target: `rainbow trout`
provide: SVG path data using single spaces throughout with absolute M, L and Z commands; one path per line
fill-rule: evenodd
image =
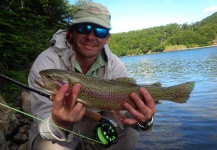
M 138 94 L 142 98 L 139 92 L 140 85 L 137 85 L 135 80 L 131 78 L 125 77 L 109 80 L 98 78 L 93 77 L 78 73 L 69 71 L 54 69 L 50 69 L 46 70 L 40 71 L 41 79 L 42 77 L 43 84 L 37 81 L 35 81 L 40 87 L 44 88 L 47 92 L 55 95 L 60 87 L 64 84 L 68 84 L 73 85 L 77 83 L 81 84 L 81 89 L 77 101 L 83 103 L 86 107 L 104 111 L 108 111 L 113 112 L 123 110 L 125 109 L 121 106 L 126 102 L 130 104 L 132 107 L 136 108 L 135 104 L 132 101 L 129 96 L 129 94 L 134 93 Z M 195 83 L 193 82 L 188 82 L 174 86 L 169 87 L 149 86 L 143 86 L 150 94 L 155 101 L 162 100 L 168 100 L 174 102 L 181 103 L 185 103 L 189 97 L 194 87 Z

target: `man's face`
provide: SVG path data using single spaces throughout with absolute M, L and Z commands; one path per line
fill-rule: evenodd
M 104 45 L 108 43 L 110 36 L 110 34 L 103 34 L 104 29 L 100 30 L 100 27 L 98 31 L 100 32 L 95 31 L 97 26 L 96 26 L 92 24 L 84 25 L 86 26 L 81 26 L 81 28 L 80 28 L 75 26 L 71 35 L 73 39 L 73 43 L 72 44 L 74 52 L 75 50 L 76 56 L 77 57 L 84 58 L 96 58 L 101 50 L 103 49 Z M 85 33 L 83 33 L 79 32 L 78 28 L 83 32 Z M 107 35 L 105 38 L 103 37 L 106 35 Z

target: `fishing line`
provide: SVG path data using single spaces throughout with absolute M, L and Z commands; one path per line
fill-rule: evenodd
M 80 134 L 74 132 L 70 130 L 63 128 L 52 123 L 49 123 L 49 125 L 51 125 L 63 130 L 71 133 L 75 135 L 79 136 L 83 138 L 85 138 L 92 141 L 102 144 L 104 143 L 101 142 L 93 139 Z M 4 104 L 3 105 L 0 101 L 0 105 L 1 105 L 15 111 L 25 115 L 33 118 L 43 122 L 47 122 L 48 121 L 39 118 L 32 115 L 19 110 Z
M 79 136 L 83 138 L 85 138 L 92 141 L 102 144 L 104 143 L 101 142 L 93 139 L 80 134 L 74 132 L 70 130 L 63 128 L 52 123 L 49 123 L 49 125 L 51 125 L 63 130 L 71 133 L 75 135 Z M 47 122 L 48 121 L 39 118 L 32 115 L 19 110 L 4 104 L 0 102 L 0 106 L 1 105 L 15 111 L 25 115 L 31 117 L 35 119 L 43 122 Z
M 8 77 L 4 75 L 0 74 L 0 78 L 1 77 L 20 86 L 36 93 L 40 95 L 45 96 L 45 97 L 50 98 L 50 95 L 47 94 L 42 92 L 29 87 L 23 84 Z M 56 125 L 52 123 L 49 123 L 49 125 L 51 125 L 63 130 L 73 134 L 89 140 L 100 144 L 102 144 L 104 143 L 93 139 L 80 134 L 76 133 L 72 131 Z M 35 119 L 43 122 L 47 122 L 48 121 L 39 118 L 27 113 L 14 108 L 4 104 L 0 102 L 0 106 L 1 105 L 15 111 L 25 115 L 31 117 Z

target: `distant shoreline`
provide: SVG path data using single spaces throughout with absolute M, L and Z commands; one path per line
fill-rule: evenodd
M 217 43 L 216 45 L 212 45 L 201 47 L 185 48 L 177 49 L 169 50 L 165 50 L 161 52 L 153 52 L 149 51 L 149 52 L 145 54 L 151 54 L 160 53 L 164 52 L 162 53 L 168 52 L 172 52 L 186 50 L 190 50 L 197 49 L 204 48 L 208 47 L 206 48 L 211 47 L 217 47 Z
M 161 52 L 152 52 L 148 51 L 148 52 L 144 54 L 136 55 L 131 55 L 119 56 L 119 58 L 127 57 L 136 56 L 146 55 L 147 54 L 147 55 L 152 54 L 164 53 L 169 52 L 174 52 L 178 51 L 191 50 L 198 49 L 212 47 L 217 47 L 217 43 L 216 45 L 212 45 L 208 46 L 200 47 L 188 48 L 180 49 L 165 51 L 165 50 Z

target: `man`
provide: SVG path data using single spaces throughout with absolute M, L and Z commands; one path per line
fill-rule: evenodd
M 52 41 L 51 39 L 52 46 L 40 54 L 33 64 L 30 72 L 28 81 L 30 87 L 40 90 L 44 90 L 35 84 L 34 80 L 40 80 L 39 71 L 53 68 L 73 71 L 96 77 L 107 79 L 111 79 L 121 77 L 127 77 L 127 72 L 125 66 L 114 54 L 112 54 L 107 45 L 110 37 L 109 30 L 111 29 L 110 20 L 110 14 L 106 7 L 94 2 L 89 2 L 79 5 L 73 19 L 72 26 L 70 26 L 68 30 L 60 30 L 54 34 Z M 74 134 L 66 132 L 50 124 L 51 123 L 67 129 L 90 138 L 94 138 L 94 128 L 98 123 L 85 116 L 86 108 L 83 104 L 76 101 L 81 87 L 79 84 L 74 85 L 72 89 L 66 84 L 60 88 L 53 101 L 31 92 L 31 106 L 33 115 L 44 120 L 43 122 L 41 121 L 34 120 L 30 131 L 29 140 L 30 148 L 34 150 L 59 150 L 88 149 L 105 149 L 97 143 L 80 137 Z M 119 139 L 118 143 L 111 146 L 107 149 L 121 150 L 133 149 L 139 137 L 139 130 L 147 130 L 151 125 L 153 121 L 153 116 L 156 111 L 155 105 L 153 99 L 145 89 L 141 87 L 140 92 L 144 99 L 141 100 L 135 93 L 128 93 L 138 108 L 138 110 L 133 109 L 128 103 L 123 105 L 127 112 L 128 116 L 122 120 L 125 126 L 124 129 L 117 128 Z M 115 121 L 113 114 L 106 112 L 99 112 L 103 116 Z M 64 103 L 66 101 L 72 101 L 71 107 L 71 111 L 66 110 Z M 150 120 L 152 121 L 150 125 Z

